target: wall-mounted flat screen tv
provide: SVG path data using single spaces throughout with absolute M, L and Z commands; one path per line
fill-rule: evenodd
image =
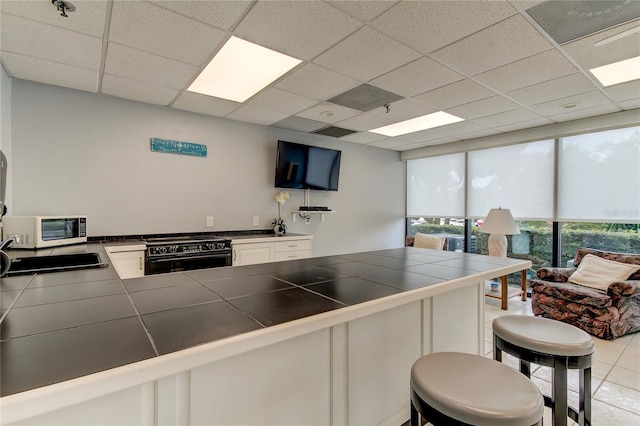
M 278 140 L 276 160 L 275 187 L 284 188 L 292 188 L 337 191 L 340 171 L 341 151 Z

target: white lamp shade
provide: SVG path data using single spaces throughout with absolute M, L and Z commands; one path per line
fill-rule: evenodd
M 478 231 L 485 233 L 494 234 L 509 235 L 520 234 L 519 229 L 509 209 L 503 209 L 500 208 L 496 209 L 491 209 L 484 222 L 480 227 Z

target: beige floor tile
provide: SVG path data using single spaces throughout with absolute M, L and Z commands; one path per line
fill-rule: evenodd
M 602 348 L 607 349 L 612 351 L 623 352 L 629 345 L 633 339 L 634 335 L 630 333 L 630 335 L 623 336 L 613 340 L 608 340 L 600 339 L 594 336 L 593 339 L 597 348 Z
M 640 354 L 635 351 L 635 347 L 634 350 L 627 350 L 623 352 L 618 361 L 616 365 L 636 372 L 640 372 Z
M 633 389 L 640 392 L 640 372 L 629 370 L 618 366 L 614 366 L 606 378 L 606 380 L 619 385 L 629 388 Z
M 619 409 L 613 406 L 597 400 L 592 400 L 592 425 L 597 426 L 636 426 L 640 424 L 640 416 L 624 409 Z M 546 425 L 551 423 L 545 423 Z
M 592 376 L 597 378 L 604 379 L 613 367 L 613 364 L 603 362 L 596 360 L 595 360 L 593 365 L 592 368 Z
M 600 401 L 631 412 L 640 415 L 640 392 L 611 382 L 604 381 L 594 396 L 594 398 Z
M 615 364 L 621 356 L 622 352 L 618 352 L 603 348 L 596 348 L 594 357 L 595 361 L 606 362 L 604 363 Z

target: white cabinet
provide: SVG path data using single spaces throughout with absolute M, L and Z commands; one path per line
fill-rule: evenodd
M 274 261 L 282 261 L 307 258 L 310 257 L 310 242 L 309 238 L 304 240 L 280 241 L 274 242 Z
M 270 242 L 263 243 L 233 244 L 233 256 L 232 263 L 234 266 L 239 265 L 244 265 L 264 263 L 273 261 L 274 255 L 274 244 Z
M 135 244 L 137 245 L 114 246 L 104 247 L 110 259 L 113 266 L 121 279 L 140 277 L 144 276 L 144 256 L 146 248 L 145 245 Z
M 311 236 L 304 235 L 302 236 L 285 236 L 269 238 L 255 238 L 232 240 L 233 255 L 232 262 L 233 266 L 256 264 L 277 261 L 283 261 L 307 258 L 311 256 Z

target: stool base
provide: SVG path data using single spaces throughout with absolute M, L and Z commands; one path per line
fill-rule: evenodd
M 591 368 L 593 361 L 593 354 L 569 357 L 545 354 L 529 350 L 513 344 L 501 338 L 494 333 L 494 360 L 502 362 L 502 350 L 520 360 L 520 372 L 530 378 L 530 363 L 553 368 L 552 385 L 552 395 L 543 395 L 545 405 L 553 410 L 553 426 L 566 426 L 568 417 L 581 426 L 591 426 Z M 567 396 L 568 385 L 567 380 L 567 373 L 569 369 L 579 369 L 579 401 L 577 409 L 568 405 Z

